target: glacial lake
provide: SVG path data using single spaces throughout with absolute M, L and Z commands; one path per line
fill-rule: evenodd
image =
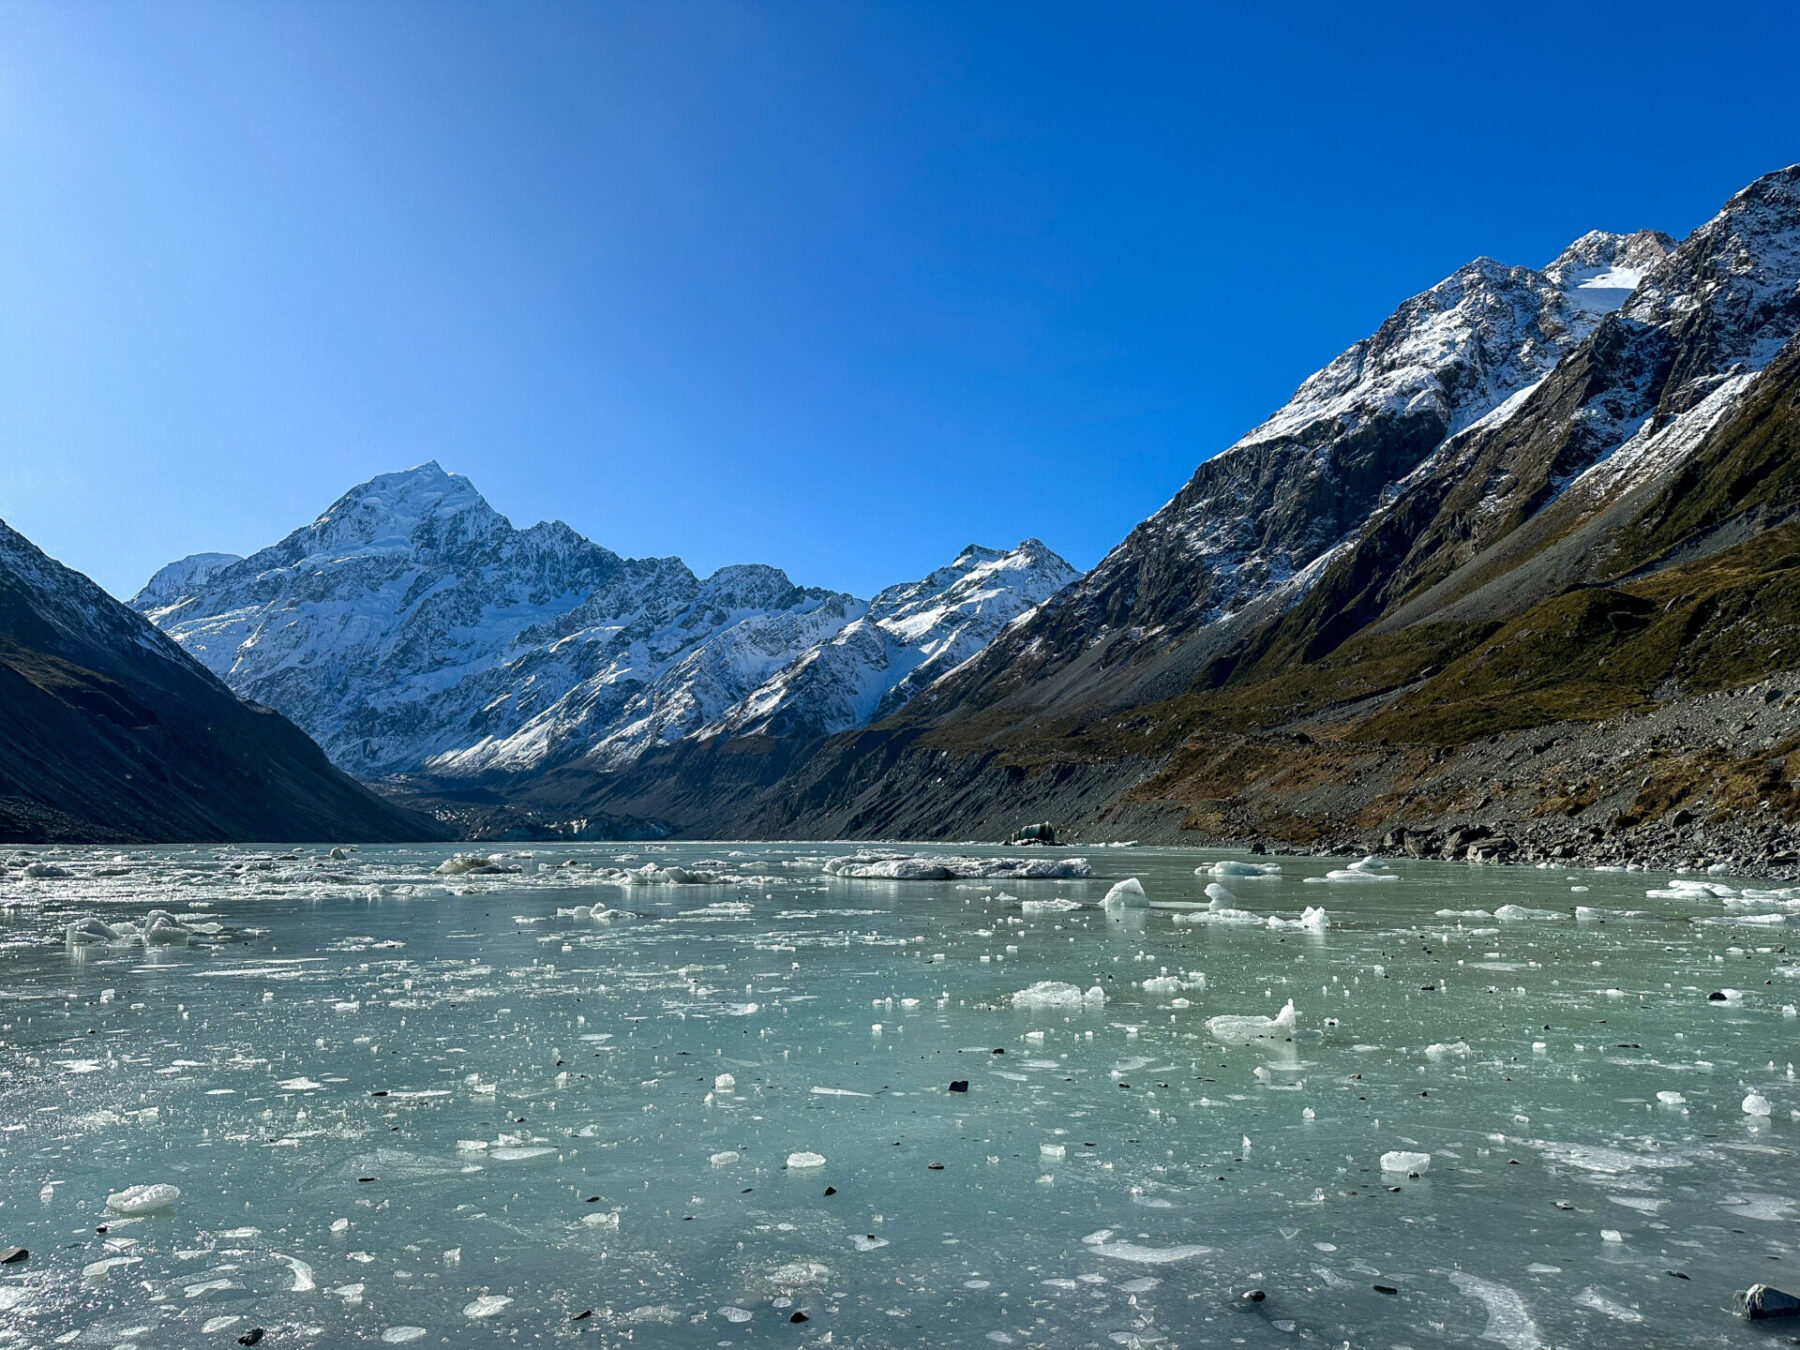
M 1344 861 L 1279 858 L 1280 878 L 1195 875 L 1231 854 L 1173 849 L 1037 850 L 1033 859 L 1087 858 L 1091 879 L 885 881 L 828 876 L 822 865 L 849 845 L 499 845 L 502 871 L 441 875 L 448 848 L 0 848 L 0 1243 L 31 1254 L 0 1269 L 0 1346 L 228 1347 L 262 1327 L 266 1345 L 585 1343 L 613 1347 L 1765 1346 L 1793 1327 L 1736 1321 L 1731 1298 L 1756 1281 L 1800 1291 L 1800 1106 L 1794 894 L 1752 877 L 1529 869 L 1396 861 L 1391 880 L 1308 883 Z M 1194 922 L 1199 908 L 1095 908 L 1127 876 L 1157 905 L 1206 906 L 1208 883 L 1224 884 L 1258 920 Z M 614 884 L 595 869 L 656 864 L 731 876 L 719 884 Z M 1296 1030 L 1265 1035 L 1207 1025 L 1221 1014 L 1272 1018 L 1292 999 Z M 1057 981 L 1068 1004 L 1019 1006 L 1014 994 Z M 1022 856 L 985 847 L 908 846 L 906 853 Z M 1269 927 L 1322 905 L 1329 927 Z M 172 915 L 148 944 L 134 935 L 154 908 Z

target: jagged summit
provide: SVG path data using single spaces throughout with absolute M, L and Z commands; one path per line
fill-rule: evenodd
M 464 478 L 430 462 L 353 487 L 310 524 L 246 559 L 202 554 L 164 568 L 132 602 L 235 689 L 286 712 L 316 737 L 338 763 L 363 775 L 421 771 L 451 777 L 532 772 L 576 758 L 604 766 L 628 762 L 649 747 L 741 722 L 744 701 L 869 613 L 869 603 L 840 592 L 795 585 L 782 569 L 757 563 L 728 565 L 700 579 L 678 559 L 623 559 L 558 521 L 517 529 Z M 905 616 L 853 675 L 862 719 L 906 696 L 895 687 L 945 669 L 1075 574 L 1034 540 L 1009 553 L 973 545 L 925 581 L 885 591 L 876 603 Z M 794 726 L 845 725 L 835 707 L 795 718 Z M 807 701 L 799 694 L 776 700 L 789 709 Z M 894 660 L 889 640 L 911 654 Z

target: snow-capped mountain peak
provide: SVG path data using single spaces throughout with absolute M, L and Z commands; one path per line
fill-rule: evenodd
M 626 763 L 653 746 L 720 727 L 770 724 L 745 713 L 745 701 L 822 651 L 871 612 L 869 604 L 845 593 L 796 585 L 781 569 L 760 564 L 727 565 L 701 580 L 677 559 L 623 559 L 558 521 L 517 529 L 465 479 L 432 462 L 374 478 L 346 493 L 310 524 L 252 556 L 198 555 L 162 569 L 132 603 L 241 693 L 284 711 L 311 733 L 340 765 L 365 775 L 426 770 L 446 777 L 528 772 L 582 756 L 601 768 Z M 1067 565 L 1034 539 L 1007 552 L 971 546 L 926 579 L 882 591 L 871 669 L 859 672 L 855 708 L 799 715 L 795 728 L 856 726 L 971 654 L 1009 621 L 1075 576 Z M 773 701 L 788 709 L 807 704 L 798 688 Z

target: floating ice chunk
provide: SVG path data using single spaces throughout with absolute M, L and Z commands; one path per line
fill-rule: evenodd
M 1085 858 L 982 858 L 962 856 L 918 856 L 879 850 L 867 850 L 825 861 L 825 873 L 847 879 L 925 880 L 965 879 L 1010 880 L 1079 878 L 1091 876 L 1091 867 Z
M 582 1222 L 585 1227 L 617 1231 L 621 1228 L 622 1212 L 616 1209 L 611 1211 L 591 1212 L 583 1216 Z
M 1433 1158 L 1429 1153 L 1404 1150 L 1392 1150 L 1381 1155 L 1380 1166 L 1382 1171 L 1410 1175 L 1422 1175 L 1429 1170 Z
M 1058 897 L 1045 899 L 1025 899 L 1020 902 L 1021 913 L 1062 913 L 1080 910 L 1084 907 L 1081 901 Z
M 316 1288 L 313 1266 L 296 1258 L 276 1253 L 270 1253 L 272 1259 L 286 1264 L 292 1273 L 293 1281 L 289 1292 L 310 1292 Z
M 1221 878 L 1280 878 L 1282 871 L 1281 865 L 1276 863 L 1259 863 L 1231 860 L 1223 860 L 1206 867 L 1196 868 L 1196 875 L 1209 875 Z
M 139 1264 L 143 1258 L 135 1256 L 114 1256 L 83 1265 L 82 1279 L 98 1281 L 106 1278 L 112 1269 Z
M 1494 911 L 1494 918 L 1503 921 L 1556 920 L 1570 917 L 1562 911 L 1532 908 L 1514 904 L 1507 904 L 1499 907 Z
M 768 1278 L 773 1285 L 782 1288 L 790 1288 L 822 1282 L 831 1276 L 832 1270 L 822 1263 L 806 1261 L 787 1263 L 771 1271 Z
M 510 874 L 521 872 L 519 867 L 506 865 L 497 858 L 484 855 L 458 853 L 439 865 L 435 870 L 438 874 L 449 876 Z
M 550 1146 L 504 1146 L 491 1149 L 488 1156 L 497 1161 L 504 1162 L 529 1160 L 555 1153 L 556 1149 Z
M 1289 999 L 1282 1010 L 1274 1018 L 1258 1015 L 1221 1015 L 1208 1019 L 1206 1026 L 1208 1031 L 1218 1039 L 1228 1041 L 1244 1041 L 1262 1038 L 1284 1038 L 1292 1036 L 1297 1024 L 1297 1014 L 1293 1001 Z
M 1772 1106 L 1768 1099 L 1759 1093 L 1751 1092 L 1742 1100 L 1742 1110 L 1744 1114 L 1756 1117 L 1768 1117 L 1772 1115 Z
M 1435 1059 L 1442 1059 L 1452 1057 L 1467 1057 L 1471 1052 L 1471 1047 L 1465 1040 L 1452 1043 L 1434 1043 L 1427 1046 L 1425 1052 L 1428 1057 Z
M 852 1235 L 851 1241 L 854 1250 L 860 1252 L 872 1251 L 889 1245 L 889 1240 L 871 1235 Z
M 1306 931 L 1323 932 L 1329 930 L 1329 919 L 1324 907 L 1306 907 L 1300 919 L 1292 920 L 1271 916 L 1267 919 L 1267 926 L 1273 929 L 1296 929 Z
M 66 940 L 73 944 L 120 941 L 121 931 L 95 917 L 85 917 L 69 923 L 66 930 Z
M 420 1340 L 429 1334 L 426 1328 L 412 1325 L 402 1325 L 388 1328 L 382 1331 L 380 1338 L 383 1343 L 392 1344 L 408 1343 Z
M 1061 1160 L 1066 1158 L 1066 1146 L 1060 1143 L 1041 1143 L 1040 1148 L 1040 1155 L 1046 1159 Z
M 1114 884 L 1109 890 L 1103 901 L 1103 907 L 1109 912 L 1117 912 L 1129 909 L 1148 909 L 1148 899 L 1139 881 L 1134 877 L 1122 880 Z
M 1678 1106 L 1686 1104 L 1686 1098 L 1680 1091 L 1670 1090 L 1663 1090 L 1656 1094 L 1659 1102 L 1667 1106 Z
M 1543 1340 L 1521 1296 L 1512 1288 L 1462 1272 L 1455 1272 L 1448 1277 L 1464 1295 L 1482 1302 L 1487 1310 L 1487 1323 L 1482 1338 L 1495 1341 L 1513 1350 L 1541 1350 Z
M 713 1087 L 715 1092 L 729 1092 L 734 1090 L 736 1086 L 735 1076 L 729 1073 L 722 1073 L 715 1076 Z
M 179 1199 L 181 1192 L 178 1187 L 168 1184 L 135 1185 L 107 1197 L 106 1207 L 118 1215 L 133 1216 L 153 1214 L 169 1209 Z
M 1364 883 L 1393 882 L 1398 880 L 1397 876 L 1391 872 L 1365 869 L 1359 864 L 1345 869 L 1336 869 L 1329 871 L 1323 876 L 1310 876 L 1303 879 L 1307 883 L 1315 884 L 1336 883 Z
M 1602 1294 L 1595 1287 L 1590 1286 L 1583 1289 L 1574 1300 L 1577 1304 L 1591 1308 L 1617 1320 L 1630 1323 L 1641 1323 L 1644 1319 L 1640 1313 Z
M 1603 1228 L 1600 1235 L 1603 1242 L 1608 1243 L 1621 1243 L 1624 1239 L 1621 1230 Z
M 495 1317 L 513 1302 L 512 1298 L 498 1295 L 482 1295 L 463 1307 L 463 1315 L 468 1319 L 479 1320 Z
M 208 1319 L 201 1327 L 201 1333 L 206 1334 L 214 1334 L 235 1325 L 243 1320 L 241 1315 L 225 1315 Z
M 748 1322 L 753 1318 L 753 1313 L 747 1309 L 735 1306 L 724 1306 L 718 1309 L 718 1314 L 728 1322 L 738 1324 Z
M 787 1159 L 787 1167 L 791 1170 L 812 1170 L 824 1167 L 827 1161 L 824 1156 L 815 1152 L 805 1151 L 791 1152 Z
M 1216 882 L 1207 884 L 1204 891 L 1209 901 L 1208 909 L 1217 910 L 1232 909 L 1238 907 L 1238 898 L 1224 886 Z
M 710 1165 L 716 1168 L 726 1167 L 740 1160 L 741 1154 L 735 1150 L 723 1150 L 710 1155 L 709 1161 Z
M 1106 1000 L 1105 991 L 1098 984 L 1085 991 L 1073 983 L 1046 980 L 1039 982 L 1010 996 L 1012 1005 L 1018 1008 L 1065 1008 L 1102 1007 Z
M 1188 1260 L 1210 1254 L 1213 1248 L 1197 1244 L 1186 1244 L 1158 1248 L 1131 1242 L 1088 1242 L 1090 1250 L 1097 1255 L 1133 1263 L 1159 1265 Z

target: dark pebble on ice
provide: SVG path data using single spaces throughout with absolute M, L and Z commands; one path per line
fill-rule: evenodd
M 1393 1286 L 1380 1284 L 1376 1284 L 1371 1287 L 1377 1292 L 1386 1295 L 1397 1295 L 1398 1289 Z
M 25 1261 L 29 1256 L 28 1250 L 22 1247 L 9 1247 L 0 1250 L 0 1264 L 13 1264 Z
M 1740 1313 L 1746 1320 L 1760 1320 L 1800 1316 L 1800 1298 L 1764 1284 L 1754 1284 L 1736 1300 Z
M 808 1315 L 800 1311 L 794 1311 L 788 1320 L 792 1324 L 803 1323 L 809 1320 Z
M 937 1162 L 928 1164 L 928 1170 L 944 1170 L 944 1164 Z
M 238 1344 L 246 1346 L 255 1346 L 263 1340 L 266 1334 L 264 1328 L 256 1327 L 244 1335 L 238 1338 Z
M 1397 1185 L 1392 1185 L 1385 1188 L 1391 1193 L 1399 1192 L 1402 1188 Z
M 358 1177 L 358 1183 L 370 1183 L 375 1182 L 377 1178 L 370 1176 Z
M 570 1321 L 581 1321 L 586 1320 L 592 1317 L 593 1313 L 593 1309 L 587 1309 L 573 1316 Z
M 825 1196 L 831 1196 L 837 1194 L 837 1188 L 834 1186 L 827 1186 L 822 1194 Z
M 377 1090 L 371 1092 L 371 1096 L 380 1098 L 381 1097 L 387 1097 L 389 1094 L 388 1090 Z
M 1119 1082 L 1118 1087 L 1122 1089 L 1130 1089 L 1131 1085 L 1126 1082 Z
M 587 1197 L 584 1203 L 595 1203 L 599 1201 L 601 1197 L 597 1196 L 593 1196 Z
M 969 1084 L 968 1080 L 954 1080 L 949 1083 L 948 1091 L 958 1093 L 966 1093 L 969 1089 Z
M 1726 995 L 1718 991 L 1714 991 L 1708 995 L 1708 1001 L 1727 1001 Z
M 1683 1272 L 1671 1270 L 1665 1272 L 1669 1277 L 1685 1280 L 1690 1280 L 1690 1276 Z
M 995 1055 L 1002 1055 L 1006 1053 L 1005 1048 L 994 1048 L 991 1053 Z
M 1258 1289 L 1251 1289 L 1241 1295 L 1242 1300 L 1246 1302 L 1259 1302 L 1264 1301 L 1267 1297 L 1265 1291 Z

